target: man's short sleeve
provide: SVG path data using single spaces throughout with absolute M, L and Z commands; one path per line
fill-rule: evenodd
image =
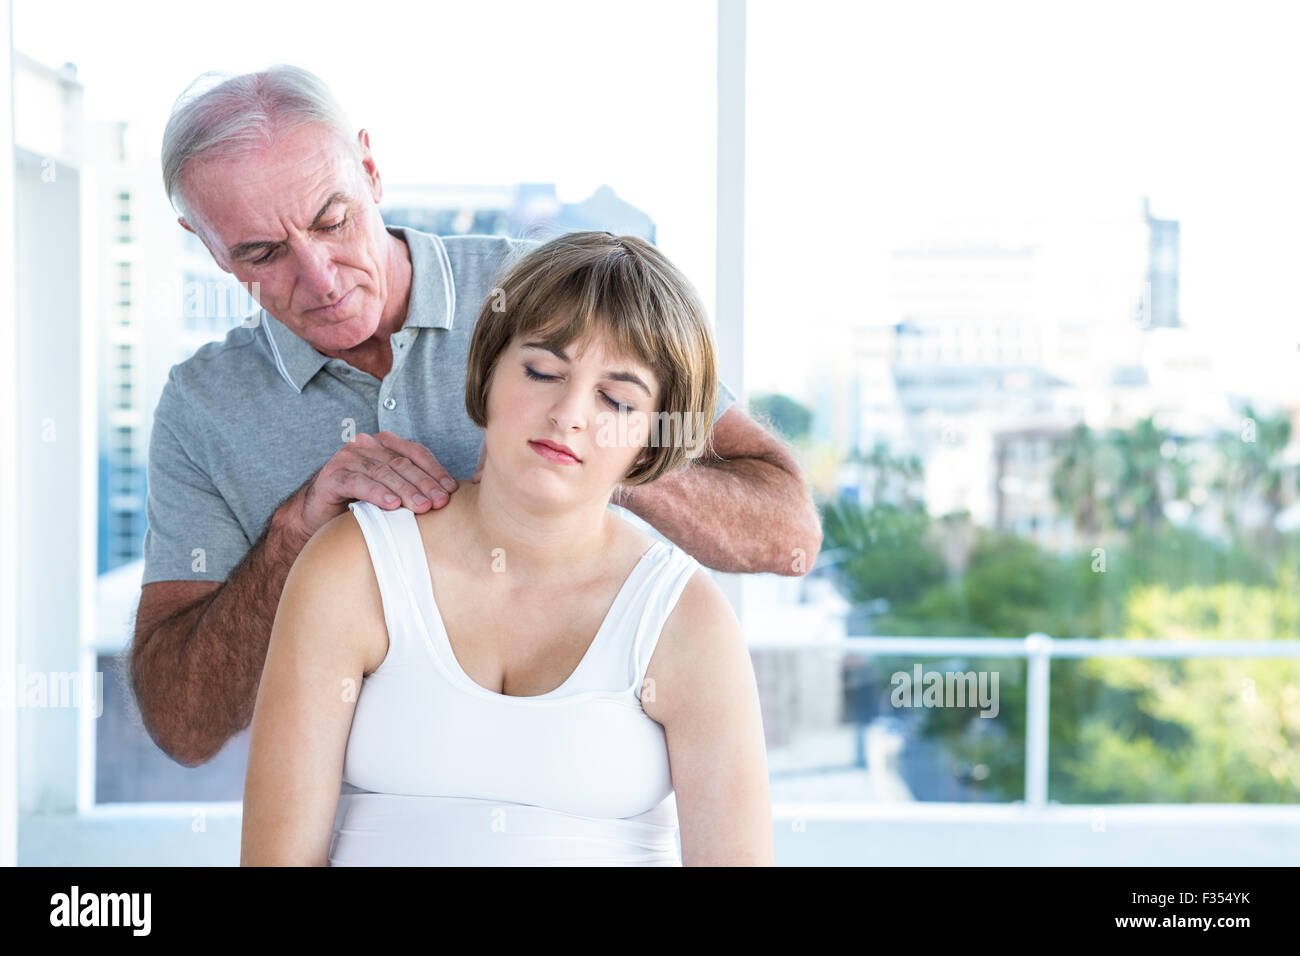
M 735 403 L 735 396 L 727 386 L 719 379 L 718 384 L 715 415 L 713 420 L 714 424 L 719 420 L 729 407 Z
M 235 515 L 206 474 L 187 451 L 183 437 L 191 434 L 185 412 L 186 406 L 172 369 L 154 415 L 148 459 L 147 527 L 143 547 L 144 570 L 141 584 L 167 580 L 223 582 L 252 546 Z

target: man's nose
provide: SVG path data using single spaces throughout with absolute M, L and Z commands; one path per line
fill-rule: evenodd
M 335 288 L 337 270 L 333 263 L 329 249 L 321 245 L 308 242 L 299 253 L 300 272 L 299 281 L 313 301 L 308 308 L 331 304 L 330 300 L 334 294 L 346 291 Z

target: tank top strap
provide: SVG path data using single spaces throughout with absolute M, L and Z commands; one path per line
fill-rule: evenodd
M 368 501 L 353 501 L 347 505 L 356 517 L 365 537 L 378 582 L 389 639 L 389 651 L 386 661 L 404 656 L 408 653 L 414 629 L 422 626 L 424 615 L 413 575 L 420 567 L 412 568 L 415 550 L 424 569 L 420 573 L 427 575 L 427 564 L 414 514 L 404 507 L 388 512 Z
M 619 622 L 620 631 L 633 634 L 631 653 L 627 662 L 628 681 L 639 701 L 646 673 L 665 623 L 674 609 L 683 590 L 700 565 L 698 561 L 672 542 L 663 541 L 656 563 L 644 577 L 632 600 L 622 608 L 622 618 Z

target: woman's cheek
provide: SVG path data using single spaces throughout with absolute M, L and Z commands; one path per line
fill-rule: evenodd
M 636 412 L 627 415 L 626 440 L 623 446 L 625 448 L 638 450 L 647 444 L 649 440 L 649 416 L 642 412 Z

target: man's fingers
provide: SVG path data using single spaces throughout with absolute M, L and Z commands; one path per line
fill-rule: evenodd
M 455 490 L 458 483 L 437 460 L 427 447 L 419 443 L 402 438 L 390 432 L 375 433 L 374 438 L 389 450 L 406 457 L 436 481 L 448 493 Z
M 402 506 L 401 498 L 384 484 L 359 472 L 349 472 L 344 481 L 349 499 L 368 501 L 386 510 L 393 510 Z
M 421 468 L 404 455 L 367 436 L 367 441 L 350 450 L 349 458 L 344 467 L 345 482 L 348 475 L 359 475 L 382 486 L 390 493 L 397 496 L 401 505 L 417 513 L 432 507 L 440 507 L 447 502 L 449 493 Z M 363 483 L 360 491 L 354 491 L 351 496 L 360 500 L 371 485 Z M 377 498 L 365 498 L 383 506 L 393 506 L 384 495 Z
M 386 484 L 406 501 L 411 498 L 407 506 L 419 512 L 430 502 L 437 506 L 444 504 L 450 493 L 421 467 L 405 456 L 386 447 L 371 459 L 371 475 Z
M 387 462 L 372 458 L 359 470 L 352 470 L 345 473 L 343 481 L 348 490 L 348 497 L 358 500 L 367 500 L 387 510 L 404 507 L 418 513 L 432 507 L 439 508 L 449 500 L 448 493 L 438 488 L 433 494 L 432 499 L 425 497 L 418 486 L 406 480 Z

